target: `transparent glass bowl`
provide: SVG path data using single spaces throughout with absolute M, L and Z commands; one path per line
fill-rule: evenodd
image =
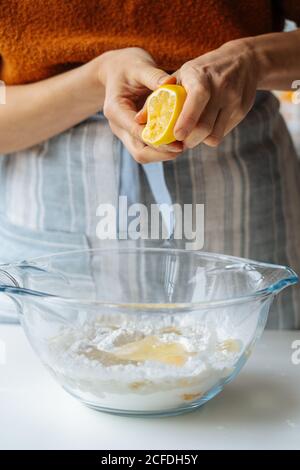
M 297 275 L 289 268 L 232 257 L 201 252 L 152 248 L 116 248 L 74 251 L 9 265 L 0 265 L 0 292 L 14 303 L 24 330 L 33 348 L 51 373 L 66 390 L 85 404 L 98 410 L 127 415 L 163 415 L 176 414 L 198 408 L 213 397 L 238 374 L 250 355 L 265 326 L 270 306 L 275 296 L 284 288 L 298 281 Z

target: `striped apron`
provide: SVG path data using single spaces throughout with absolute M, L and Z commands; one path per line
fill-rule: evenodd
M 128 196 L 128 203 L 139 202 L 148 206 L 153 203 L 204 204 L 205 214 L 204 250 L 249 258 L 279 264 L 290 265 L 300 274 L 300 165 L 290 137 L 280 113 L 278 100 L 270 92 L 258 92 L 254 106 L 242 123 L 229 134 L 218 148 L 210 148 L 204 145 L 185 152 L 174 161 L 143 166 L 137 164 L 110 130 L 108 123 L 101 114 L 95 115 L 71 129 L 43 143 L 24 151 L 2 156 L 0 162 L 0 262 L 8 262 L 62 251 L 100 246 L 95 232 L 98 222 L 97 209 L 100 204 L 112 204 L 117 208 L 120 194 Z M 300 288 L 296 286 L 285 291 L 275 303 L 269 318 L 268 328 L 300 329 Z M 182 247 L 183 240 L 176 245 Z

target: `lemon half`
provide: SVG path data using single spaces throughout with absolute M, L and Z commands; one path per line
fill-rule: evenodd
M 186 97 L 186 92 L 183 86 L 177 85 L 162 85 L 149 96 L 147 100 L 147 123 L 143 131 L 142 136 L 144 142 L 152 146 L 156 147 L 163 145 L 169 144 L 176 141 L 173 131 L 177 120 L 182 110 Z

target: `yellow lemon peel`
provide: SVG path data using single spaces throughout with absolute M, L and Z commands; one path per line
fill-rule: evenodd
M 143 131 L 142 136 L 144 142 L 152 146 L 157 147 L 169 144 L 177 140 L 174 135 L 174 127 L 181 112 L 186 98 L 186 90 L 180 85 L 162 85 L 149 96 L 147 100 L 147 123 Z

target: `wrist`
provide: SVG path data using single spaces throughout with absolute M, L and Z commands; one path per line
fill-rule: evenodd
M 117 53 L 117 50 L 111 50 L 113 51 L 108 51 L 102 54 L 95 59 L 96 75 L 97 81 L 100 86 L 105 88 L 106 87 L 107 77 L 109 65 L 111 62 L 113 57 L 115 57 Z
M 89 102 L 92 108 L 96 106 L 99 107 L 98 102 L 102 107 L 104 99 L 105 91 L 103 86 L 98 79 L 98 68 L 97 63 L 95 59 L 91 60 L 93 61 L 88 62 L 77 69 L 78 74 L 77 77 L 76 94 L 79 90 L 79 94 L 75 99 L 80 102 L 82 101 L 89 105 Z
M 277 89 L 286 90 L 290 89 L 292 81 L 300 77 L 299 55 L 300 35 L 300 30 L 296 30 L 288 32 L 271 33 L 244 39 L 252 50 L 256 66 L 257 80 L 257 88 L 261 90 L 272 90 Z
M 232 40 L 226 43 L 221 47 L 226 54 L 246 65 L 247 68 L 255 79 L 257 83 L 257 88 L 264 75 L 264 66 L 265 66 L 263 58 L 260 54 L 252 37 L 248 37 L 246 38 L 241 38 Z
M 268 79 L 268 75 L 271 67 L 271 60 L 268 55 L 262 44 L 260 44 L 259 37 L 250 37 L 242 39 L 248 50 L 252 60 L 253 66 L 253 73 L 255 74 L 257 82 L 257 89 L 265 89 L 265 84 Z

